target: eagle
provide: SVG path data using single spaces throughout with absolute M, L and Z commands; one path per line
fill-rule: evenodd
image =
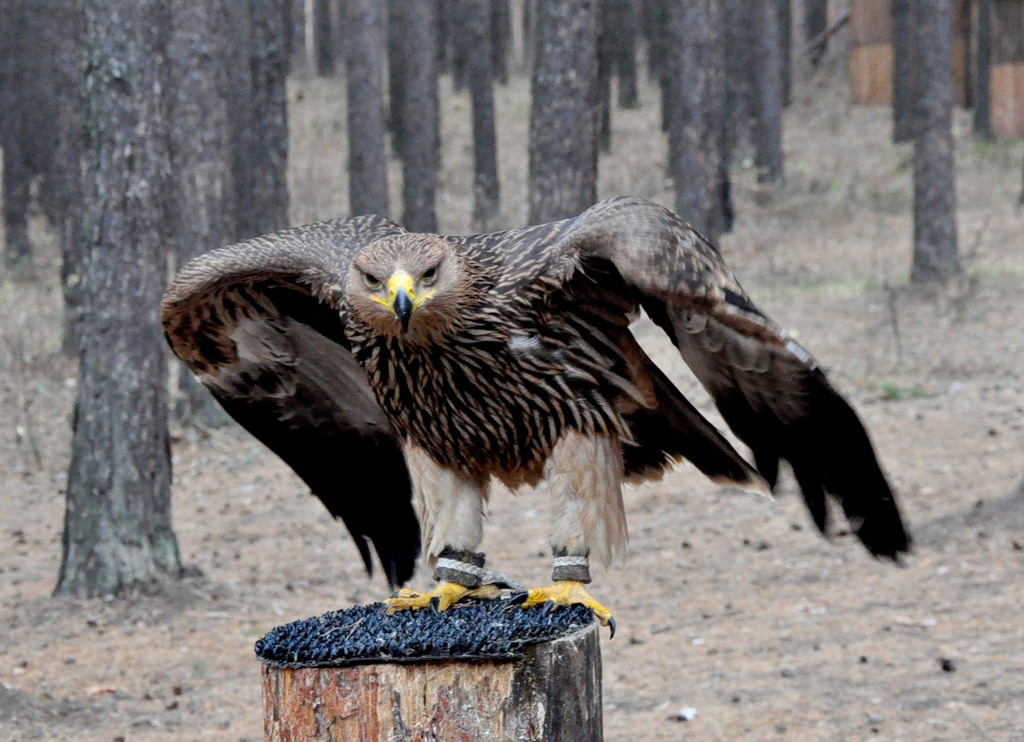
M 162 298 L 162 322 L 170 346 L 235 419 L 285 461 L 350 531 L 370 574 L 373 547 L 393 588 L 410 580 L 423 544 L 437 585 L 429 591 L 400 590 L 387 600 L 389 612 L 435 606 L 441 610 L 470 597 L 492 597 L 511 581 L 488 567 L 481 546 L 485 502 L 495 480 L 513 488 L 545 482 L 551 503 L 552 584 L 517 594 L 521 603 L 585 604 L 614 632 L 612 612 L 588 593 L 591 557 L 607 566 L 628 542 L 622 485 L 657 478 L 684 459 L 715 481 L 775 490 L 782 460 L 788 462 L 815 524 L 827 535 L 833 510 L 842 510 L 851 531 L 871 554 L 897 561 L 912 545 L 896 500 L 859 417 L 808 352 L 752 302 L 714 245 L 674 213 L 650 200 L 624 196 L 603 201 L 570 219 L 489 234 L 462 236 L 414 233 L 379 215 L 321 221 L 213 250 L 183 265 Z M 753 465 L 691 404 L 641 348 L 630 328 L 641 309 L 666 333 L 739 440 L 751 449 Z

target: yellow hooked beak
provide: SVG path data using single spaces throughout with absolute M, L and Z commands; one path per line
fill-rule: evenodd
M 418 298 L 415 290 L 414 280 L 410 274 L 405 271 L 399 270 L 392 274 L 387 283 L 387 298 L 372 296 L 373 300 L 385 306 L 401 321 L 403 331 L 407 331 L 410 318 L 413 312 L 421 303 L 432 295 L 435 291 L 431 290 L 424 292 Z
M 414 282 L 410 274 L 403 271 L 396 271 L 390 278 L 387 285 L 389 299 L 393 313 L 401 321 L 403 332 L 407 331 L 409 323 L 414 307 L 415 293 Z

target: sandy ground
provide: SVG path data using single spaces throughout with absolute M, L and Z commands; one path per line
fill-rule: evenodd
M 858 407 L 900 496 L 918 547 L 902 569 L 872 560 L 850 537 L 820 538 L 787 480 L 775 501 L 722 490 L 687 468 L 626 494 L 632 550 L 627 561 L 596 581 L 592 591 L 615 610 L 620 634 L 603 642 L 605 729 L 608 740 L 862 739 L 911 740 L 1024 740 L 1024 367 L 1024 218 L 1013 202 L 1020 187 L 1020 145 L 974 143 L 964 113 L 957 117 L 959 229 L 969 279 L 930 295 L 905 287 L 910 258 L 910 147 L 890 145 L 888 111 L 842 104 L 841 78 L 802 93 L 786 118 L 787 181 L 775 190 L 758 189 L 745 162 L 736 168 L 739 224 L 722 249 L 761 307 L 797 333 Z M 349 537 L 284 465 L 234 425 L 207 436 L 176 430 L 174 522 L 191 577 L 148 596 L 86 601 L 51 598 L 58 565 L 76 364 L 58 356 L 60 315 L 55 238 L 34 223 L 40 266 L 37 280 L 0 282 L 0 739 L 251 740 L 262 736 L 255 639 L 276 624 L 384 596 L 383 578 L 367 580 Z M 292 86 L 294 222 L 342 214 L 345 203 L 342 91 L 337 80 Z M 616 113 L 613 153 L 602 161 L 601 196 L 631 192 L 671 202 L 653 92 L 646 89 L 643 110 Z M 485 545 L 493 563 L 526 582 L 548 580 L 547 507 L 543 490 L 494 497 Z M 443 230 L 468 230 L 470 153 L 466 98 L 447 96 L 440 218 Z M 524 223 L 527 105 L 524 81 L 500 92 L 503 191 L 508 225 Z M 658 360 L 710 415 L 706 400 L 670 347 L 648 326 L 637 330 Z M 682 706 L 698 710 L 691 721 L 675 720 Z

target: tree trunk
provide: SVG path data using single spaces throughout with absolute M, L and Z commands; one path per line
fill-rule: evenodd
M 404 30 L 405 88 L 402 102 L 404 107 L 402 116 L 403 132 L 403 225 L 412 231 L 433 232 L 437 231 L 436 206 L 437 177 L 440 149 L 439 128 L 437 42 L 438 38 L 436 4 L 432 2 L 410 2 L 403 9 Z
M 5 234 L 5 246 L 4 261 L 6 268 L 14 270 L 26 270 L 31 266 L 32 252 L 28 236 L 28 210 L 30 198 L 31 173 L 22 152 L 22 148 L 18 132 L 8 130 L 0 143 L 3 149 L 3 211 Z M 5 119 L 5 127 L 16 128 L 19 124 L 11 122 L 17 114 L 15 106 L 7 109 L 10 113 Z M 0 105 L 6 106 L 5 102 L 0 98 Z
M 908 141 L 914 137 L 915 95 L 914 70 L 914 34 L 911 4 L 913 0 L 892 0 L 891 9 L 892 14 L 893 86 L 893 140 L 897 142 Z
M 758 183 L 775 183 L 783 178 L 782 123 L 783 106 L 781 53 L 776 0 L 752 0 L 748 11 L 752 34 L 750 40 L 754 58 L 751 66 L 754 115 L 754 159 Z
M 992 0 L 978 0 L 977 13 L 975 76 L 973 95 L 973 133 L 984 140 L 991 140 L 993 136 L 991 120 L 991 95 L 990 76 L 992 56 Z
M 791 104 L 792 98 L 792 40 L 791 36 L 792 16 L 790 0 L 776 0 L 777 24 L 779 37 L 780 57 L 780 70 L 783 106 L 787 107 Z
M 540 0 L 522 0 L 523 5 L 522 10 L 523 63 L 523 72 L 532 75 L 532 70 L 536 59 L 537 47 L 537 5 Z
M 31 137 L 28 110 L 32 104 L 29 95 L 33 88 L 29 83 L 29 56 L 35 54 L 43 47 L 42 39 L 30 40 L 28 17 L 31 13 L 22 0 L 6 0 L 2 7 L 5 22 L 0 25 L 0 146 L 3 150 L 3 217 L 5 233 L 4 264 L 9 269 L 27 269 L 31 266 L 32 254 L 28 236 L 28 216 L 32 171 L 29 160 Z
M 162 92 L 167 89 L 165 53 L 169 22 L 166 5 L 158 0 L 83 0 L 85 45 L 90 62 L 85 75 L 86 168 L 83 186 L 88 243 L 83 288 L 86 306 L 63 539 L 63 557 L 56 593 L 89 596 L 121 593 L 180 570 L 180 555 L 171 524 L 171 467 L 166 405 L 166 356 L 157 312 L 166 277 L 166 177 L 170 170 Z
M 612 35 L 609 27 L 610 23 L 611 4 L 610 0 L 598 0 L 597 4 L 598 50 L 598 60 L 597 64 L 598 76 L 599 106 L 599 148 L 601 152 L 609 152 L 611 147 L 611 81 L 614 71 L 614 57 L 612 45 Z
M 490 23 L 490 0 L 463 0 L 460 10 L 466 32 L 465 39 L 468 52 L 468 81 L 472 104 L 474 170 L 473 189 L 473 228 L 482 232 L 492 231 L 498 227 L 500 204 L 500 193 L 497 160 L 497 141 L 494 104 Z
M 55 157 L 59 139 L 59 111 L 62 89 L 61 51 L 66 40 L 62 34 L 69 31 L 66 15 L 73 9 L 63 0 L 37 3 L 26 0 L 8 0 L 0 9 L 0 47 L 0 62 L 4 69 L 0 71 L 0 145 L 5 149 L 5 212 L 8 229 L 8 251 L 6 257 L 8 265 L 30 269 L 31 251 L 27 232 L 29 207 L 35 180 L 39 179 L 36 191 L 36 202 L 52 226 L 60 229 L 65 215 L 64 185 L 68 169 Z
M 287 28 L 285 23 L 284 0 L 254 0 L 250 3 L 251 15 L 251 55 L 250 60 L 253 88 L 254 149 L 250 154 L 248 176 L 252 185 L 252 204 L 238 237 L 243 239 L 285 228 L 289 223 L 289 198 L 287 178 L 288 148 L 287 98 L 286 89 L 287 63 Z
M 234 2 L 225 2 L 227 14 L 227 29 L 229 97 L 227 101 L 230 130 L 233 132 L 231 165 L 233 185 L 231 211 L 235 229 L 234 238 L 242 240 L 244 232 L 251 231 L 251 217 L 245 215 L 251 198 L 250 166 L 249 161 L 251 151 L 255 148 L 254 115 L 252 106 L 253 82 L 250 72 L 250 49 L 251 45 L 250 14 L 248 3 Z
M 244 239 L 280 229 L 288 225 L 288 199 L 287 176 L 288 141 L 286 97 L 286 27 L 283 0 L 252 0 L 248 3 L 227 2 L 228 29 L 231 34 L 229 54 L 229 108 L 230 130 L 234 132 L 232 163 L 234 186 L 235 239 Z
M 636 60 L 638 28 L 638 0 L 609 0 L 608 5 L 608 15 L 603 31 L 611 35 L 610 44 L 612 51 L 612 66 L 618 80 L 617 99 L 619 108 L 636 109 L 640 104 L 638 89 Z
M 267 740 L 294 740 L 384 742 L 391 740 L 501 740 L 509 742 L 598 742 L 602 739 L 601 662 L 596 622 L 583 629 L 556 640 L 527 647 L 522 658 L 512 661 L 485 660 L 429 662 L 410 664 L 371 664 L 342 667 L 285 668 L 263 667 L 264 732 Z
M 913 0 L 914 24 L 917 36 L 917 107 L 913 169 L 914 191 L 914 243 L 911 278 L 915 282 L 944 281 L 961 273 L 957 244 L 955 204 L 955 180 L 952 129 L 953 85 L 953 0 Z
M 231 136 L 228 126 L 228 98 L 225 0 L 198 0 L 192 3 L 172 3 L 172 29 L 168 55 L 171 67 L 171 158 L 175 183 L 172 218 L 176 264 L 181 267 L 192 258 L 231 241 L 235 230 L 231 220 Z M 179 398 L 176 405 L 177 418 L 185 422 L 199 421 L 208 426 L 220 424 L 226 419 L 219 404 L 182 364 L 179 368 Z
M 387 64 L 388 76 L 388 115 L 387 122 L 392 138 L 392 148 L 399 158 L 405 158 L 405 143 L 403 139 L 406 130 L 403 119 L 405 108 L 404 97 L 408 74 L 404 57 L 406 41 L 404 37 L 406 24 L 404 16 L 407 5 L 407 0 L 387 0 L 386 5 Z M 458 68 L 458 59 L 455 66 Z
M 724 230 L 725 220 L 721 205 L 722 142 L 724 103 L 724 48 L 722 44 L 723 6 L 716 0 L 689 0 L 671 11 L 671 47 L 677 49 L 676 72 L 671 75 L 669 91 L 672 104 L 670 111 L 669 146 L 670 169 L 675 185 L 675 207 L 677 212 L 698 230 L 713 240 Z
M 804 0 L 804 36 L 805 44 L 809 44 L 818 40 L 826 32 L 828 25 L 828 0 Z M 823 43 L 819 46 L 815 46 L 812 51 L 811 64 L 816 66 L 827 49 L 827 44 Z
M 509 69 L 508 60 L 511 41 L 511 13 L 509 0 L 491 0 L 492 4 L 491 31 L 492 73 L 497 81 L 504 86 L 509 80 Z
M 669 46 L 668 37 L 669 11 L 672 4 L 669 0 L 641 0 L 642 4 L 641 10 L 642 26 L 647 42 L 647 60 L 648 76 L 658 81 L 660 96 L 661 130 L 667 132 L 670 118 L 669 113 L 670 104 L 667 90 L 672 67 L 673 53 Z
M 747 13 L 746 0 L 726 0 L 724 4 L 724 18 L 723 41 L 725 49 L 725 120 L 726 124 L 725 141 L 725 158 L 729 163 L 741 142 L 751 142 L 751 121 L 753 116 L 752 91 L 752 76 L 748 71 L 753 59 L 750 40 L 751 34 Z
M 385 44 L 385 21 L 384 8 L 375 0 L 346 0 L 346 32 L 347 117 L 349 158 L 349 198 L 351 214 L 375 214 L 386 216 L 389 212 L 389 198 L 387 180 L 386 135 L 383 96 L 383 51 Z
M 1021 188 L 1020 192 L 1018 196 L 1018 205 L 1024 206 L 1024 167 L 1022 167 L 1022 179 Z
M 598 33 L 596 4 L 588 0 L 540 0 L 538 4 L 537 35 L 537 54 L 531 82 L 532 99 L 529 135 L 529 222 L 535 224 L 564 218 L 581 212 L 596 201 L 599 98 L 597 60 Z
M 61 282 L 64 307 L 64 317 L 62 337 L 62 352 L 67 355 L 77 355 L 81 336 L 80 328 L 82 315 L 81 279 L 83 271 L 84 237 L 82 226 L 82 176 L 81 163 L 83 148 L 82 82 L 85 71 L 82 19 L 76 0 L 61 0 L 58 5 L 60 17 L 56 24 L 54 44 L 58 62 L 56 74 L 57 140 L 55 159 L 60 169 L 60 186 L 61 217 L 58 225 L 61 237 Z
M 311 5 L 312 0 L 289 0 L 290 4 L 289 47 L 290 52 L 288 66 L 289 74 L 301 78 L 308 78 L 314 73 L 316 65 L 313 50 L 315 45 L 311 9 L 307 9 L 307 4 Z M 307 22 L 309 26 L 307 35 Z
M 316 73 L 320 76 L 329 76 L 334 74 L 335 68 L 334 35 L 332 27 L 331 4 L 330 0 L 313 0 L 313 20 L 316 67 Z
M 455 19 L 460 13 L 462 0 L 437 0 L 438 4 L 438 69 L 441 76 L 452 73 L 451 61 L 453 46 L 461 43 L 456 32 Z

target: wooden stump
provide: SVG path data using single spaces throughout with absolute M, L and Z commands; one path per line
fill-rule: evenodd
M 597 623 L 556 640 L 527 647 L 522 659 L 474 661 L 448 660 L 401 664 L 383 663 L 338 667 L 290 668 L 263 667 L 264 728 L 266 740 L 297 740 L 383 742 L 417 741 L 550 740 L 589 742 L 602 739 L 601 665 Z

